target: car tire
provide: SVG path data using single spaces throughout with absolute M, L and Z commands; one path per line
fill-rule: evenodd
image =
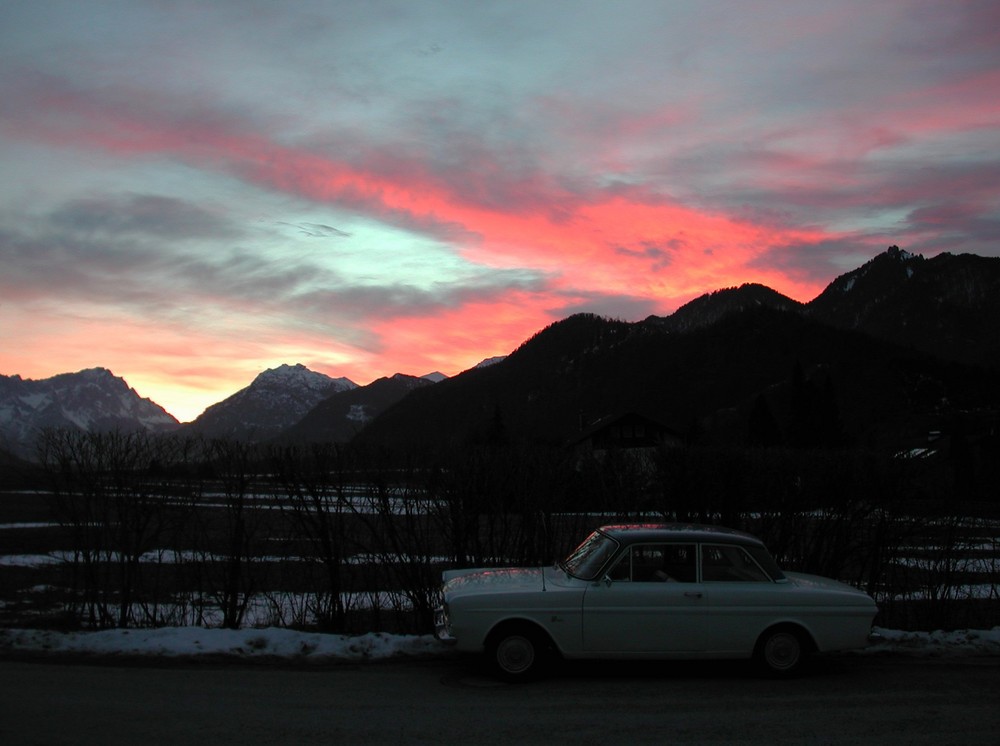
M 759 639 L 755 649 L 754 658 L 761 671 L 768 675 L 776 677 L 786 677 L 794 675 L 801 671 L 808 656 L 810 648 L 803 632 L 793 627 L 784 626 L 770 629 L 764 632 Z
M 545 637 L 540 631 L 527 626 L 520 625 L 504 628 L 491 635 L 487 645 L 487 653 L 490 665 L 496 675 L 503 680 L 513 683 L 533 680 L 538 677 L 544 668 L 548 653 Z

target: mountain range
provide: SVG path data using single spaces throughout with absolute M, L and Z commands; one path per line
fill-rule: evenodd
M 747 442 L 763 435 L 787 442 L 803 436 L 804 413 L 829 420 L 808 430 L 819 445 L 846 442 L 892 442 L 964 413 L 997 411 L 1000 362 L 1000 259 L 947 253 L 928 259 L 891 247 L 862 266 L 837 278 L 814 300 L 803 304 L 762 285 L 747 284 L 702 295 L 669 315 L 630 323 L 579 313 L 537 332 L 506 358 L 493 359 L 453 377 L 395 375 L 361 387 L 346 379 L 333 379 L 295 364 L 263 372 L 250 386 L 208 409 L 193 422 L 184 426 L 105 369 L 97 369 L 35 382 L 0 375 L 0 446 L 23 451 L 39 427 L 73 427 L 90 430 L 126 427 L 251 440 L 346 441 L 353 438 L 399 446 L 502 439 L 566 443 L 593 421 L 616 413 L 639 412 L 685 437 L 716 442 Z
M 77 429 L 87 431 L 131 430 L 140 429 L 152 432 L 170 432 L 179 426 L 178 421 L 161 407 L 147 398 L 143 398 L 123 380 L 104 368 L 93 368 L 74 373 L 61 374 L 45 380 L 23 379 L 19 376 L 0 376 L 0 447 L 15 453 L 29 452 L 40 431 L 47 429 Z
M 557 322 L 528 340 L 497 367 L 464 373 L 438 386 L 414 392 L 378 418 L 359 436 L 363 439 L 400 446 L 431 442 L 466 442 L 503 437 L 565 444 L 596 420 L 628 412 L 638 412 L 687 439 L 722 444 L 761 442 L 762 421 L 770 422 L 768 442 L 803 445 L 841 445 L 852 442 L 889 447 L 926 438 L 928 431 L 951 427 L 959 420 L 997 419 L 1000 378 L 1000 259 L 943 254 L 929 260 L 891 247 L 861 267 L 837 278 L 813 301 L 802 304 L 761 285 L 748 284 L 711 293 L 691 301 L 669 316 L 628 323 L 582 314 Z

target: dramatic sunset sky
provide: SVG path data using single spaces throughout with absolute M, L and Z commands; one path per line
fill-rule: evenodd
M 699 294 L 748 282 L 760 282 L 803 302 L 892 244 L 929 257 L 943 251 L 1000 256 L 1000 2 L 877 0 L 527 0 L 274 1 L 254 0 L 6 0 L 0 3 L 0 374 L 36 378 L 104 366 L 185 422 L 244 386 L 264 369 L 291 362 L 362 384 L 395 372 L 455 374 L 487 357 L 505 354 L 545 326 L 580 310 L 627 320 L 668 314 Z

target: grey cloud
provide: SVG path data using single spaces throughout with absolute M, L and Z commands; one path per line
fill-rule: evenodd
M 632 259 L 649 260 L 650 270 L 659 271 L 670 266 L 676 253 L 688 247 L 688 242 L 678 236 L 669 240 L 653 242 L 647 241 L 634 248 L 623 246 L 614 247 L 615 253 Z
M 776 269 L 798 281 L 827 284 L 836 277 L 859 266 L 895 243 L 908 250 L 911 248 L 903 245 L 898 236 L 858 233 L 838 238 L 818 242 L 797 244 L 776 248 L 757 257 L 749 266 L 772 271 Z M 814 298 L 794 298 L 802 302 L 808 302 Z
M 437 94 L 398 103 L 389 117 L 390 124 L 384 132 L 328 132 L 310 145 L 317 154 L 328 154 L 335 162 L 345 158 L 358 170 L 417 190 L 434 189 L 446 194 L 451 201 L 501 211 L 546 210 L 558 215 L 585 193 L 590 180 L 573 175 L 572 170 L 551 169 L 565 147 L 552 123 L 523 112 L 524 105 L 500 85 L 487 90 L 451 91 L 445 96 Z M 580 165 L 574 153 L 573 162 Z
M 947 251 L 954 253 L 973 253 L 985 256 L 1000 256 L 1000 212 L 989 207 L 963 203 L 955 203 L 944 197 L 941 201 L 912 211 L 906 218 L 905 227 L 910 250 L 916 253 Z
M 208 258 L 197 254 L 188 254 L 171 260 L 170 275 L 191 294 L 213 299 L 222 304 L 232 302 L 238 304 L 248 303 L 263 308 L 276 308 L 290 301 L 301 288 L 314 282 L 325 274 L 310 264 L 268 261 L 256 253 L 236 247 Z
M 253 162 L 234 160 L 227 167 L 228 171 L 241 179 L 266 188 L 289 192 L 319 203 L 336 203 L 341 209 L 353 209 L 362 214 L 373 217 L 388 225 L 432 237 L 442 241 L 462 242 L 478 240 L 478 236 L 459 223 L 442 219 L 433 213 L 420 214 L 407 209 L 387 206 L 383 200 L 383 196 L 378 189 L 368 189 L 361 185 L 342 185 L 333 193 L 316 194 L 316 174 L 307 166 L 292 164 L 280 165 L 270 161 Z M 377 163 L 356 163 L 352 160 L 350 165 L 379 176 L 387 176 L 389 167 L 379 172 Z M 427 185 L 413 184 L 416 190 Z M 325 148 L 334 147 L 328 143 Z
M 630 321 L 640 320 L 658 312 L 655 300 L 651 298 L 626 295 L 605 294 L 598 292 L 565 293 L 567 304 L 550 310 L 550 314 L 555 318 L 561 318 L 577 313 L 591 313 L 603 316 Z
M 400 282 L 368 285 L 351 285 L 330 275 L 328 284 L 321 289 L 309 291 L 296 295 L 292 302 L 298 310 L 307 312 L 314 318 L 329 318 L 333 316 L 354 319 L 389 319 L 414 315 L 424 315 L 447 309 L 457 308 L 468 302 L 486 302 L 503 299 L 510 291 L 544 292 L 548 285 L 548 279 L 540 273 L 513 270 L 503 271 L 492 270 L 479 273 L 462 280 L 427 288 L 419 287 Z
M 232 238 L 240 234 L 230 222 L 199 206 L 176 198 L 146 194 L 130 194 L 126 195 L 82 198 L 63 205 L 52 212 L 48 218 L 56 229 L 87 234 L 100 233 L 111 235 L 140 235 L 172 239 L 213 238 Z
M 818 242 L 797 244 L 777 248 L 758 257 L 752 265 L 783 271 L 793 278 L 815 282 L 825 282 L 857 266 L 894 244 L 913 253 L 933 256 L 942 252 L 975 254 L 983 256 L 1000 256 L 1000 216 L 990 195 L 993 190 L 990 175 L 996 166 L 976 164 L 963 167 L 932 167 L 907 169 L 886 176 L 878 186 L 870 186 L 872 204 L 879 209 L 905 209 L 914 206 L 902 219 L 891 224 L 855 230 Z M 863 213 L 861 203 L 840 213 L 835 210 L 823 215 L 821 195 L 813 194 L 811 199 L 817 200 L 816 217 L 821 218 L 836 214 L 852 217 Z M 852 196 L 842 195 L 848 203 L 862 200 L 865 194 L 860 191 Z M 963 202 L 954 201 L 952 194 L 963 194 Z
M 212 303 L 256 301 L 292 294 L 300 284 L 315 277 L 314 271 L 273 267 L 239 248 L 220 248 L 219 237 L 237 235 L 225 222 L 205 218 L 206 213 L 177 200 L 124 200 L 125 205 L 137 204 L 149 209 L 135 211 L 110 209 L 116 200 L 79 200 L 54 211 L 46 219 L 31 221 L 21 216 L 0 214 L 0 262 L 4 267 L 0 282 L 3 295 L 32 299 L 57 298 L 126 307 L 138 314 L 174 315 L 204 299 Z M 204 245 L 177 245 L 176 237 L 212 239 L 213 252 L 205 253 Z
M 5 267 L 0 280 L 0 294 L 7 298 L 81 300 L 166 319 L 251 307 L 282 324 L 333 329 L 365 319 L 389 319 L 459 307 L 465 302 L 498 300 L 511 290 L 542 292 L 549 278 L 540 272 L 473 268 L 462 278 L 425 288 L 398 282 L 358 284 L 330 268 L 311 262 L 308 256 L 275 262 L 231 239 L 240 233 L 197 207 L 177 200 L 127 197 L 78 200 L 58 208 L 41 221 L 0 213 L 0 262 Z M 314 235 L 343 237 L 349 234 L 324 223 L 289 223 Z M 178 236 L 212 239 L 203 243 L 170 241 Z
M 761 148 L 699 149 L 658 167 L 664 174 L 669 172 L 686 186 L 682 198 L 685 202 L 758 224 L 784 228 L 816 228 L 829 231 L 844 231 L 843 226 L 859 226 L 835 242 L 851 255 L 849 245 L 881 245 L 884 239 L 902 246 L 905 239 L 931 253 L 963 247 L 965 251 L 995 255 L 998 251 L 996 199 L 1000 175 L 1000 161 L 993 157 L 939 160 L 908 152 L 905 142 L 895 158 L 833 160 L 804 167 L 795 157 Z M 811 264 L 816 252 L 806 251 L 805 263 Z M 724 182 L 713 177 L 721 172 L 731 174 Z M 954 195 L 961 195 L 961 205 L 955 204 Z
M 994 70 L 1000 57 L 1000 7 L 994 0 L 963 0 L 963 2 L 945 5 L 938 9 L 941 15 L 934 24 L 928 24 L 923 13 L 913 14 L 904 19 L 903 33 L 894 47 L 894 51 L 911 54 L 915 58 L 933 55 L 952 56 L 956 47 L 964 50 L 963 61 L 971 67 L 981 66 L 984 70 Z
M 168 266 L 160 273 L 155 261 L 103 242 L 87 242 L 51 235 L 38 237 L 0 229 L 0 263 L 5 267 L 0 276 L 0 293 L 5 297 L 28 301 L 86 302 L 109 306 L 126 307 L 139 314 L 160 313 L 176 305 L 177 288 L 168 287 L 172 269 Z
M 57 297 L 128 307 L 139 313 L 160 313 L 179 306 L 176 298 L 191 293 L 207 298 L 221 287 L 218 255 L 199 256 L 201 239 L 223 247 L 243 234 L 234 224 L 197 205 L 175 198 L 144 194 L 91 196 L 64 203 L 38 219 L 11 213 L 0 213 L 0 255 L 5 269 L 0 283 L 5 293 L 27 298 Z M 281 273 L 269 273 L 266 282 L 274 283 Z M 242 269 L 244 277 L 251 276 L 251 266 Z
M 14 229 L 0 226 L 0 263 L 4 268 L 0 276 L 0 289 L 5 299 L 28 297 L 42 293 L 46 283 L 50 283 L 50 288 L 60 289 L 62 285 L 67 284 L 63 263 L 59 261 L 52 262 L 52 252 L 61 253 L 59 247 L 54 247 L 47 242 L 38 242 Z
M 280 220 L 278 224 L 298 229 L 303 234 L 311 237 L 324 238 L 348 238 L 353 234 L 328 225 L 308 222 L 288 223 Z

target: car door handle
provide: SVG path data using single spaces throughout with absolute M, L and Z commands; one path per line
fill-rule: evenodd
M 684 596 L 688 598 L 702 598 L 703 594 L 700 592 L 684 592 Z

